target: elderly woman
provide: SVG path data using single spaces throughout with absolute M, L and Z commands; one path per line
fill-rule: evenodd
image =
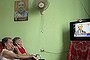
M 19 37 L 15 37 L 13 40 L 14 47 L 15 45 L 19 51 L 18 53 L 15 49 L 14 52 L 17 54 L 29 55 L 25 50 L 22 44 L 21 38 Z M 33 57 L 31 58 L 26 59 L 27 60 L 38 60 L 38 58 L 34 56 L 34 59 Z M 25 59 L 24 59 L 24 60 L 25 60 Z

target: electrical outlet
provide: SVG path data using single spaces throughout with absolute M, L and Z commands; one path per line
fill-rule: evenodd
M 44 49 L 40 49 L 40 52 L 44 52 L 45 50 Z

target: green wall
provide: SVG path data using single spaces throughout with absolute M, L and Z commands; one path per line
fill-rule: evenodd
M 50 5 L 46 11 L 45 11 L 43 16 L 40 15 L 39 11 L 36 10 L 33 6 L 33 0 L 29 0 L 29 6 L 28 13 L 29 11 L 28 21 L 21 21 L 15 22 L 14 19 L 14 0 L 0 0 L 0 41 L 3 37 L 8 36 L 9 36 L 13 38 L 16 36 L 20 36 L 22 38 L 23 44 L 28 53 L 33 54 L 33 53 L 37 53 L 42 55 L 42 58 L 45 58 L 47 60 L 67 60 L 67 52 L 69 48 L 70 39 L 69 36 L 70 38 L 69 31 L 70 31 L 69 27 L 69 23 L 70 21 L 74 21 L 81 18 L 88 18 L 88 17 L 81 4 L 79 0 L 49 0 L 50 4 Z M 90 14 L 90 7 L 89 9 L 90 5 L 90 0 L 82 0 L 82 2 L 86 9 L 89 14 Z M 42 48 L 46 50 L 44 51 L 53 52 L 51 53 L 40 52 L 40 48 L 41 50 Z

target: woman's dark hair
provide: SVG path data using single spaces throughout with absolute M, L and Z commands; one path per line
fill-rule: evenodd
M 15 37 L 13 40 L 13 45 L 16 45 L 16 41 L 22 38 L 18 37 Z
M 8 39 L 13 39 L 9 37 L 6 37 L 2 39 L 2 46 L 5 47 L 5 43 L 8 42 Z

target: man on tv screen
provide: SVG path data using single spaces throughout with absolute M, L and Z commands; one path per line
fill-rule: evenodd
M 77 36 L 77 35 L 81 35 L 86 34 L 86 31 L 83 30 L 83 25 L 81 24 L 78 25 L 78 30 L 76 31 L 74 35 Z

